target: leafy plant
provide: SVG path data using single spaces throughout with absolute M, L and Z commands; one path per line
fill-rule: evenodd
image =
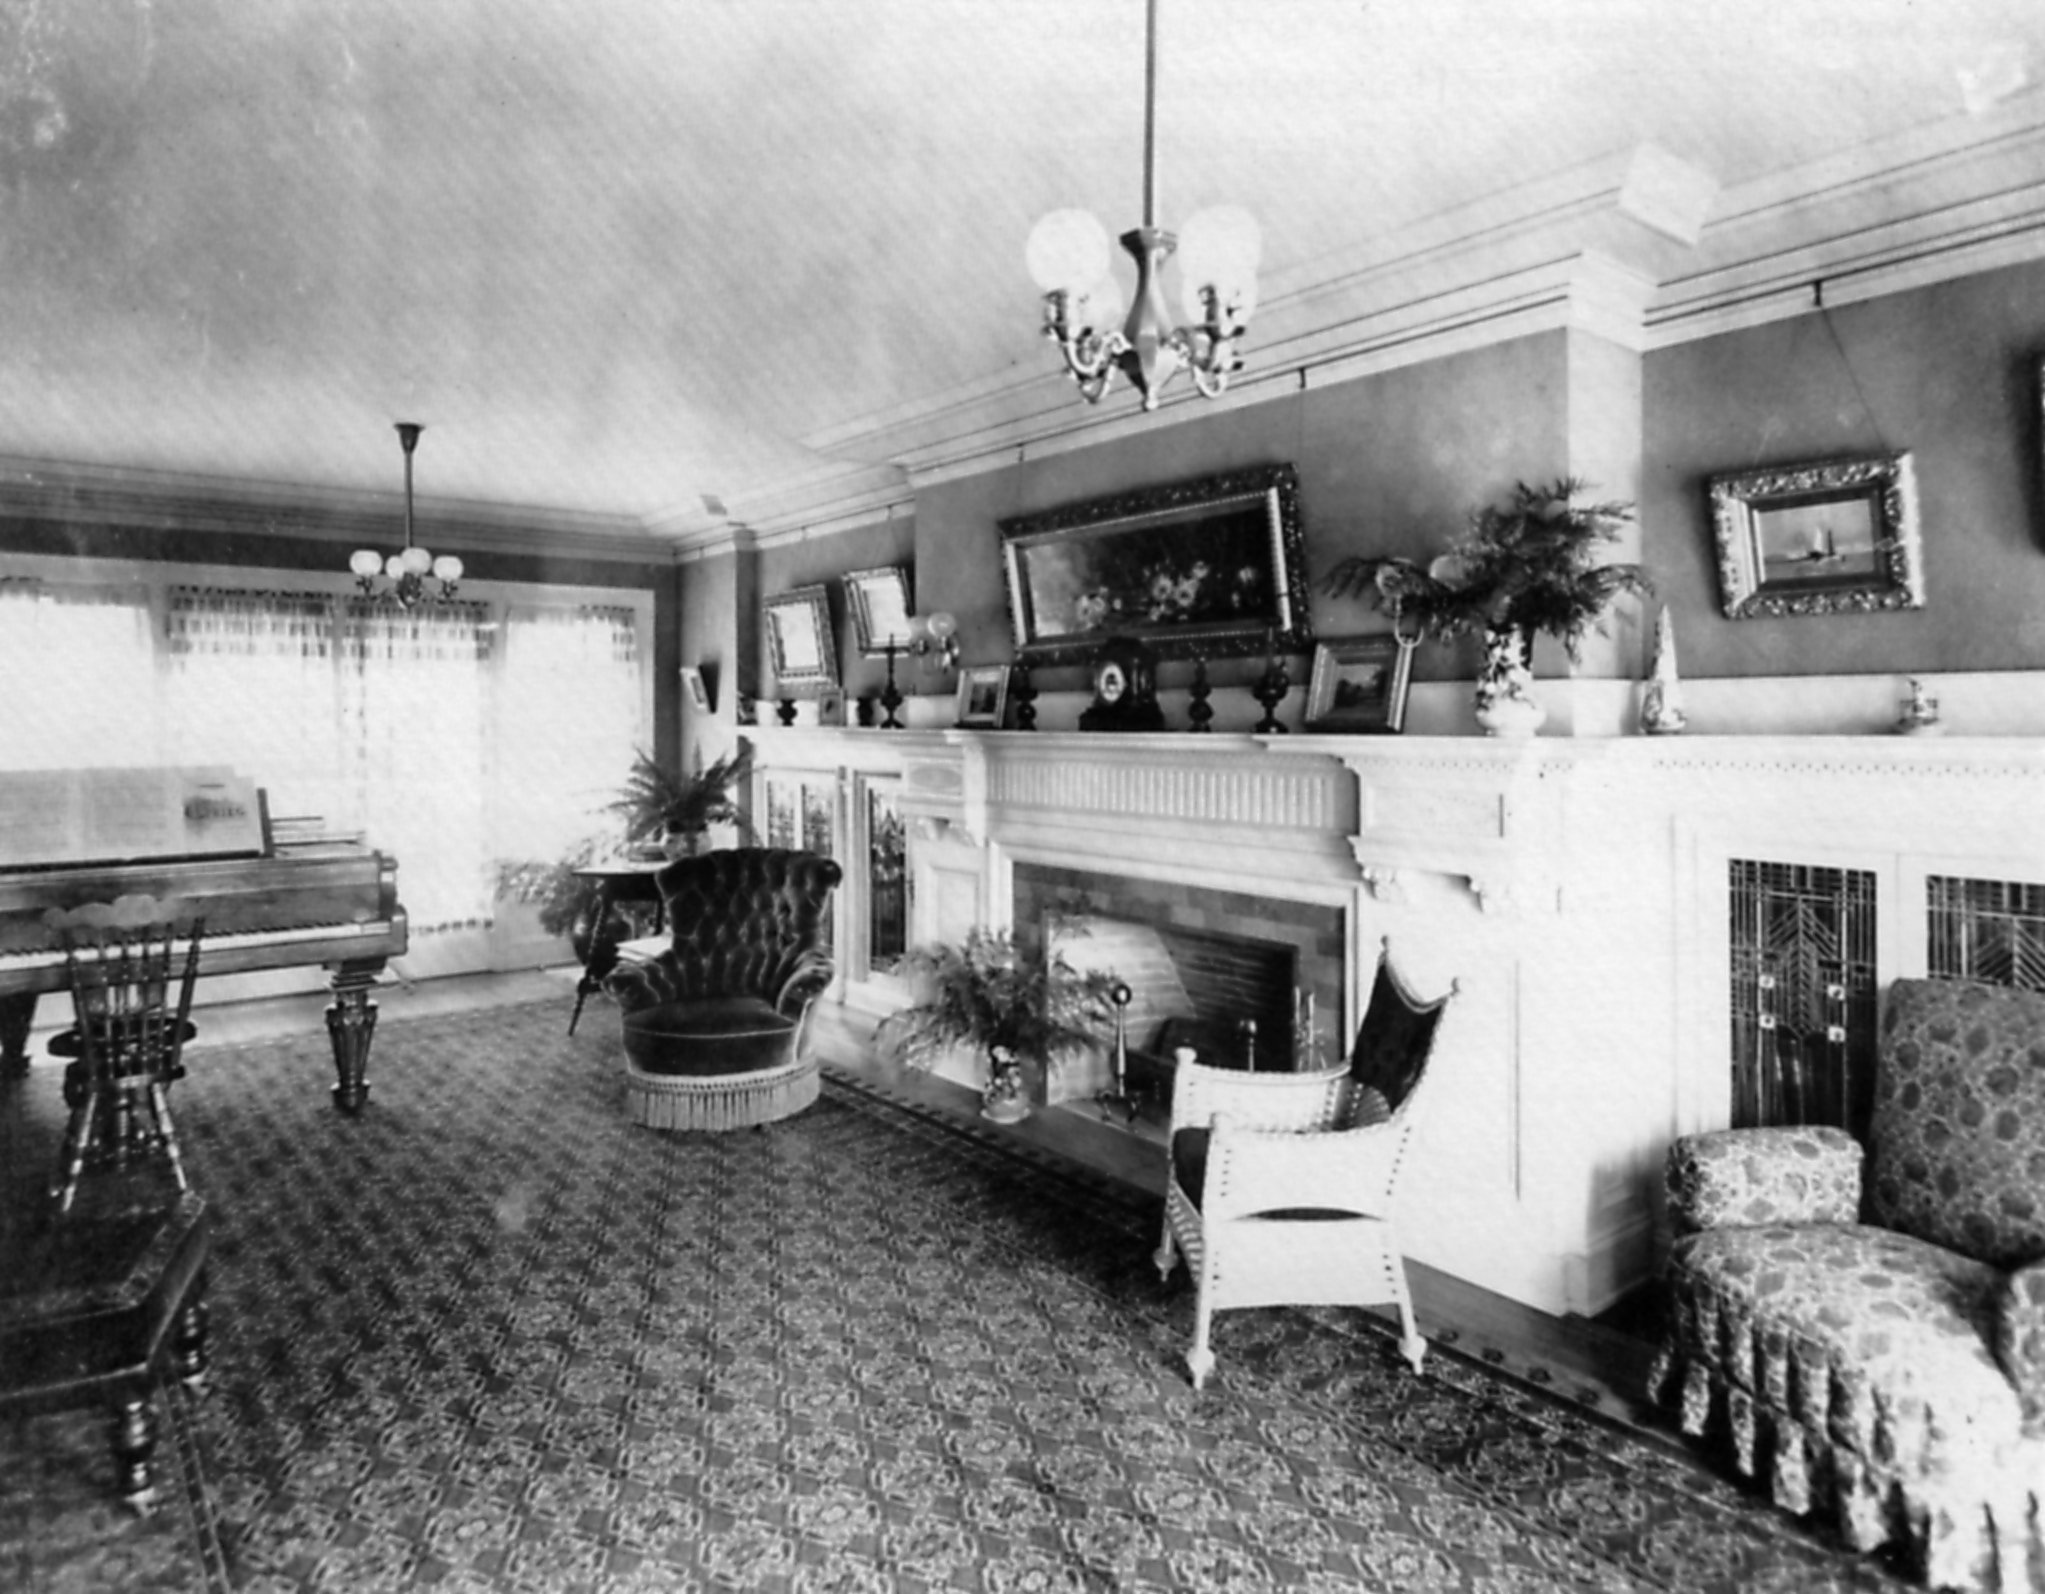
M 1599 553 L 1633 517 L 1633 505 L 1621 502 L 1577 503 L 1589 486 L 1578 478 L 1566 477 L 1541 485 L 1516 484 L 1510 503 L 1472 511 L 1467 533 L 1429 567 L 1401 557 L 1347 557 L 1330 568 L 1320 585 L 1333 597 L 1370 593 L 1377 607 L 1398 622 L 1413 620 L 1422 636 L 1439 640 L 1474 631 L 1545 632 L 1559 638 L 1572 659 L 1577 659 L 1584 634 L 1602 625 L 1609 607 L 1621 593 L 1648 594 L 1653 587 L 1639 564 L 1599 562 Z
M 684 835 L 702 832 L 714 824 L 735 823 L 745 832 L 751 830 L 737 804 L 736 789 L 752 772 L 752 747 L 742 743 L 738 748 L 691 775 L 682 775 L 660 764 L 642 750 L 636 751 L 634 762 L 617 799 L 607 807 L 624 819 L 627 842 L 655 839 L 670 831 Z
M 1017 945 L 1009 931 L 971 930 L 962 945 L 915 948 L 902 957 L 894 971 L 923 987 L 924 999 L 887 1017 L 875 1034 L 880 1054 L 916 1069 L 930 1069 L 955 1047 L 969 1047 L 984 1054 L 999 1046 L 1040 1062 L 1062 1049 L 1102 1041 L 1111 1030 L 1113 974 L 1075 968 L 1062 955 Z
M 601 837 L 584 837 L 557 860 L 499 860 L 496 866 L 496 894 L 499 898 L 535 905 L 540 929 L 551 935 L 568 934 L 592 901 L 596 884 L 573 873 L 612 849 L 612 843 Z

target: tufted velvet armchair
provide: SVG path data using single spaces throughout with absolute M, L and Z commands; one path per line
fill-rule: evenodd
M 1740 1470 L 1769 1479 L 1777 1503 L 1792 1511 L 1827 1510 L 1858 1550 L 1900 1539 L 1931 1585 L 1996 1590 L 2045 1589 L 2045 993 L 1948 980 L 1897 980 L 1887 998 L 1867 1154 L 1845 1131 L 1826 1128 L 1737 1129 L 1686 1137 L 1672 1146 L 1666 1172 L 1674 1241 L 1668 1268 L 1670 1326 L 1651 1378 L 1655 1394 L 1680 1393 L 1683 1428 L 1697 1435 L 1723 1420 Z
M 734 1129 L 783 1118 L 814 1103 L 820 1088 L 816 1062 L 801 1055 L 809 1006 L 832 978 L 829 960 L 820 950 L 830 894 L 842 875 L 835 861 L 802 851 L 745 847 L 676 860 L 655 877 L 666 909 L 669 945 L 653 959 L 621 961 L 604 983 L 623 1009 L 628 1109 L 638 1123 L 669 1129 Z

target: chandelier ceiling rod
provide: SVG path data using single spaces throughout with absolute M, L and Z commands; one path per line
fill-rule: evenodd
M 444 601 L 453 599 L 464 568 L 460 559 L 448 554 L 437 558 L 415 545 L 413 455 L 424 426 L 417 423 L 395 422 L 404 456 L 404 542 L 401 551 L 386 558 L 372 548 L 357 549 L 348 562 L 364 597 L 390 597 L 407 610 L 425 599 Z M 436 583 L 432 588 L 427 585 L 429 577 Z

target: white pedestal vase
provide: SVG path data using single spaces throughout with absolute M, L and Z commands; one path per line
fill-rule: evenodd
M 1474 694 L 1475 717 L 1487 735 L 1512 738 L 1533 736 L 1546 717 L 1546 711 L 1532 694 L 1533 676 L 1528 663 L 1532 638 L 1521 628 L 1504 627 L 1487 630 L 1484 644 L 1485 656 Z

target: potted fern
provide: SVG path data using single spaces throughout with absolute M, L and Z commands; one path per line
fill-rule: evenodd
M 1554 634 L 1574 661 L 1589 630 L 1602 628 L 1611 606 L 1622 593 L 1647 594 L 1652 586 L 1639 564 L 1608 562 L 1601 556 L 1634 515 L 1630 503 L 1582 501 L 1589 484 L 1565 476 L 1547 484 L 1516 483 L 1510 502 L 1473 511 L 1466 534 L 1426 568 L 1407 558 L 1351 556 L 1330 567 L 1321 584 L 1333 597 L 1368 593 L 1404 638 L 1444 640 L 1471 633 L 1482 635 L 1485 653 L 1475 692 L 1477 716 L 1489 735 L 1529 735 L 1546 715 L 1532 694 L 1531 647 L 1535 633 Z
M 659 842 L 671 857 L 692 856 L 705 848 L 707 830 L 714 824 L 737 824 L 744 834 L 750 829 L 738 802 L 738 789 L 752 771 L 752 747 L 743 744 L 704 767 L 699 756 L 697 772 L 690 776 L 668 769 L 642 750 L 637 751 L 627 779 L 609 810 L 623 818 L 627 843 Z
M 1019 946 L 1009 932 L 977 927 L 958 945 L 929 946 L 907 952 L 895 970 L 921 989 L 922 999 L 884 1019 L 875 1034 L 879 1054 L 912 1068 L 929 1070 L 955 1049 L 970 1048 L 986 1056 L 988 1072 L 983 1088 L 983 1115 L 997 1122 L 1016 1122 L 1028 1116 L 1030 1108 L 1024 1065 L 1042 1066 L 1061 1050 L 1103 1042 L 1112 1029 L 1111 993 L 1117 981 L 1107 971 L 1081 970 L 1039 946 Z

